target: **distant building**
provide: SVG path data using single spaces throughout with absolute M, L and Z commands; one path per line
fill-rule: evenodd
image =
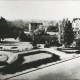
M 74 40 L 72 46 L 75 47 L 76 46 L 76 42 L 80 37 L 80 18 L 74 18 L 72 22 L 72 26 L 74 34 Z
M 40 25 L 43 25 L 43 23 L 29 23 L 29 32 L 32 32 L 38 28 L 39 28 Z
M 80 38 L 80 29 L 78 28 L 73 28 L 74 34 L 74 36 L 75 40 Z
M 72 27 L 75 28 L 79 28 L 80 30 L 80 18 L 74 18 L 72 22 Z
M 72 22 L 72 25 L 74 33 L 75 40 L 79 39 L 80 37 L 80 18 L 74 18 Z
M 41 26 L 39 25 L 43 25 L 43 23 L 29 23 L 28 26 L 28 30 L 25 29 L 24 33 L 27 34 L 31 34 L 33 32 L 35 32 L 33 31 L 37 29 Z

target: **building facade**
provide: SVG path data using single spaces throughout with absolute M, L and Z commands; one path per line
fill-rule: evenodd
M 43 25 L 43 23 L 29 23 L 29 32 L 32 32 L 40 27 L 40 25 Z
M 74 30 L 74 36 L 75 40 L 79 39 L 80 37 L 80 18 L 74 18 L 72 22 L 73 32 Z

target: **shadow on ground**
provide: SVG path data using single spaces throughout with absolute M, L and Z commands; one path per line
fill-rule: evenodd
M 8 65 L 0 70 L 0 71 L 3 75 L 8 74 L 12 74 L 26 70 L 32 68 L 36 68 L 42 65 L 45 65 L 52 62 L 55 62 L 61 59 L 60 58 L 58 55 L 52 54 L 49 52 L 47 53 L 52 55 L 52 57 L 48 58 L 42 59 L 28 63 L 24 63 L 23 65 L 24 59 L 24 58 L 22 57 L 36 54 L 40 54 L 42 52 L 40 51 L 37 52 L 31 52 L 33 53 L 19 55 L 19 59 L 14 63 L 10 65 Z M 44 52 L 44 51 L 43 50 L 43 52 Z M 46 53 L 46 52 L 45 51 L 45 53 Z

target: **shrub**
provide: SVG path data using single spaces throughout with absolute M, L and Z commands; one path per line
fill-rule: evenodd
M 76 42 L 76 47 L 80 48 L 80 37 Z

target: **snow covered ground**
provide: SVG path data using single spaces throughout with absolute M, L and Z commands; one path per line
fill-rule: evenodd
M 73 57 L 77 55 L 78 54 L 72 53 L 74 54 L 68 54 L 64 52 L 59 51 L 58 52 L 57 47 L 52 47 L 50 48 L 45 48 L 45 50 L 53 53 L 57 55 L 59 55 L 62 60 L 65 59 L 73 58 Z
M 53 57 L 52 56 L 52 55 L 44 53 L 41 53 L 39 54 L 27 56 L 24 56 L 24 60 L 26 61 L 22 62 L 24 63 L 22 64 L 27 63 L 39 60 L 49 58 Z
M 19 42 L 19 41 L 18 37 L 17 39 L 11 38 L 4 38 L 3 42 L 4 41 L 10 41 L 15 42 Z
M 7 51 L 11 50 L 12 47 L 17 47 L 19 51 L 28 50 L 29 50 L 33 48 L 32 44 L 29 43 L 31 42 L 9 42 L 11 43 L 7 42 L 9 43 L 0 43 L 0 47 L 2 47 L 1 50 L 9 50 Z
M 6 49 L 7 50 L 11 50 L 11 47 L 18 47 L 19 50 L 23 50 L 20 55 L 21 55 L 20 59 L 21 57 L 20 61 L 23 60 L 24 60 L 22 64 L 21 63 L 18 65 L 16 65 L 18 69 L 19 71 L 16 70 L 16 67 L 11 68 L 15 70 L 12 71 L 15 72 L 18 74 L 22 72 L 23 70 L 23 72 L 27 70 L 27 71 L 33 69 L 33 67 L 30 69 L 26 68 L 28 67 L 26 63 L 28 63 L 33 61 L 37 62 L 35 61 L 39 60 L 47 58 L 50 58 L 52 55 L 51 54 L 56 54 L 56 55 L 60 56 L 60 60 L 61 58 L 60 62 L 62 60 L 67 60 L 75 57 L 76 56 L 80 56 L 80 54 L 72 53 L 74 54 L 68 54 L 64 52 L 59 51 L 58 52 L 57 47 L 46 48 L 38 49 L 37 50 L 42 51 L 46 51 L 52 53 L 50 54 L 49 54 L 43 53 L 43 52 L 39 54 L 26 56 L 28 54 L 28 50 L 33 52 L 31 49 L 33 48 L 32 44 L 29 43 L 31 42 L 23 42 L 9 41 L 8 39 L 8 42 L 2 43 L 0 43 L 0 47 L 3 47 L 3 50 Z M 16 55 L 17 57 L 19 53 L 17 54 L 18 53 L 13 53 L 9 51 L 4 51 L 0 51 L 0 53 L 8 55 L 9 59 L 8 58 L 8 63 L 10 63 L 11 61 L 11 63 L 15 61 L 17 59 Z M 8 73 L 5 74 L 5 75 L 0 74 L 0 75 L 2 78 L 5 77 L 10 76 L 6 74 Z M 48 65 L 50 63 L 46 64 L 44 62 L 41 66 L 40 64 L 39 67 Z M 13 76 L 13 74 L 16 75 L 15 73 L 11 74 L 9 75 L 12 76 Z M 56 60 L 55 62 L 53 61 L 52 63 L 56 63 Z M 19 68 L 21 68 L 21 70 L 20 72 Z M 34 50 L 34 54 L 35 52 L 36 50 Z M 7 69 L 9 69 L 8 67 Z

